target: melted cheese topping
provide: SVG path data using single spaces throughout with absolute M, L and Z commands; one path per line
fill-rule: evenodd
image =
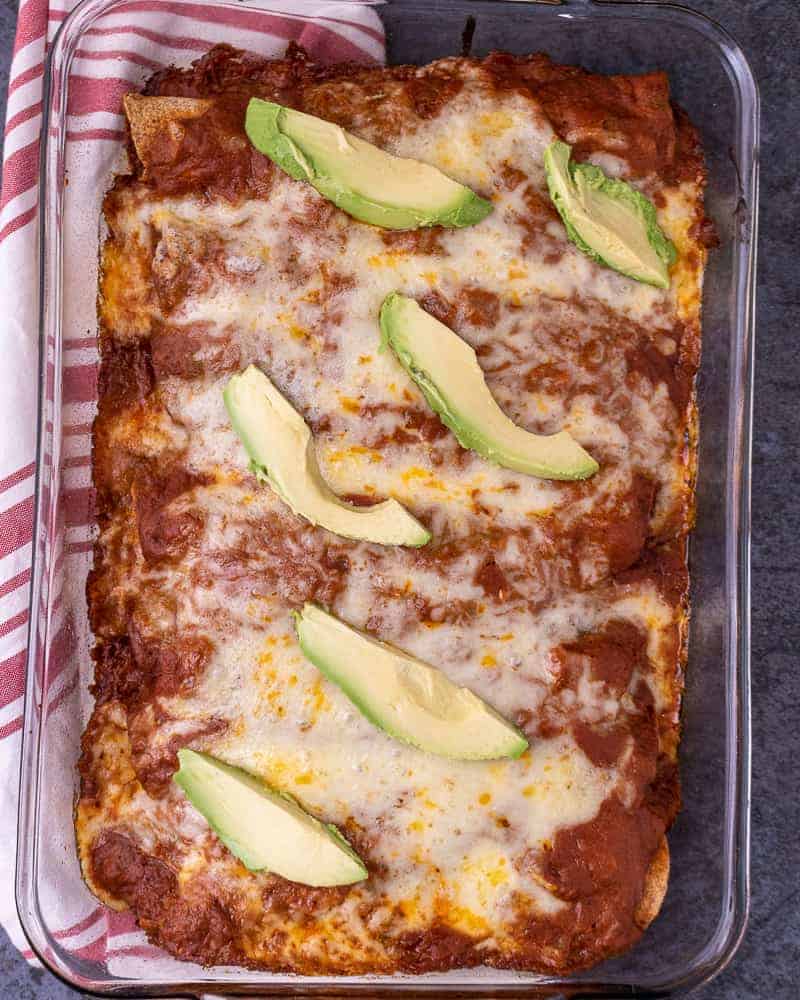
M 115 605 L 134 607 L 139 628 L 153 636 L 198 632 L 214 641 L 214 654 L 189 693 L 159 698 L 159 721 L 138 718 L 154 754 L 206 719 L 224 720 L 226 728 L 193 744 L 290 792 L 314 815 L 367 835 L 372 878 L 312 920 L 296 920 L 258 905 L 271 876 L 246 874 L 177 792 L 153 799 L 131 775 L 123 711 L 113 705 L 100 711 L 98 739 L 114 761 L 100 808 L 83 805 L 78 828 L 85 859 L 99 828 L 122 826 L 146 852 L 168 842 L 181 882 L 201 877 L 226 885 L 258 915 L 247 945 L 252 959 L 271 961 L 266 942 L 277 927 L 287 932 L 283 958 L 299 967 L 344 961 L 349 969 L 380 968 L 387 960 L 380 937 L 443 923 L 510 952 L 520 910 L 546 919 L 568 905 L 521 858 L 552 845 L 560 829 L 591 821 L 612 791 L 624 800 L 634 794 L 627 768 L 630 746 L 608 767 L 592 763 L 569 730 L 536 739 L 520 761 L 469 764 L 430 756 L 389 739 L 302 657 L 289 615 L 309 593 L 303 570 L 332 555 L 328 603 L 340 617 L 442 668 L 456 684 L 468 686 L 510 719 L 535 716 L 557 688 L 555 648 L 620 618 L 645 632 L 651 670 L 644 676 L 658 712 L 677 713 L 673 633 L 682 616 L 651 580 L 614 587 L 607 547 L 581 525 L 633 516 L 625 505 L 637 475 L 649 477 L 658 492 L 648 531 L 656 536 L 688 503 L 683 422 L 666 386 L 630 369 L 627 359 L 643 337 L 669 357 L 676 319 L 697 323 L 700 271 L 686 259 L 699 191 L 689 184 L 665 191 L 659 219 L 682 253 L 669 291 L 660 291 L 596 265 L 568 242 L 561 222 L 545 213 L 531 221 L 531 201 L 547 199 L 541 154 L 555 134 L 532 97 L 490 91 L 473 79 L 431 121 L 420 120 L 385 143 L 391 152 L 431 163 L 494 200 L 494 212 L 479 227 L 436 233 L 436 253 L 415 242 L 387 244 L 380 231 L 330 209 L 311 187 L 277 173 L 268 201 L 210 204 L 189 197 L 154 200 L 134 184 L 124 190 L 105 258 L 105 321 L 119 341 L 134 342 L 159 322 L 176 337 L 202 330 L 202 354 L 223 342 L 241 367 L 257 362 L 313 427 L 322 473 L 337 493 L 400 500 L 434 532 L 434 545 L 455 545 L 446 572 L 423 553 L 346 542 L 298 521 L 269 489 L 256 485 L 222 404 L 226 372 L 193 378 L 162 376 L 144 426 L 140 407 L 122 411 L 111 425 L 114 447 L 167 462 L 174 458 L 207 482 L 170 502 L 169 516 L 193 512 L 201 526 L 179 558 L 155 563 L 144 560 L 128 510 L 114 512 L 102 543 L 125 556 L 106 568 Z M 602 464 L 589 484 L 557 484 L 510 472 L 465 451 L 433 419 L 417 434 L 418 417 L 431 419 L 424 399 L 390 352 L 379 351 L 378 309 L 393 290 L 456 305 L 454 329 L 475 347 L 495 398 L 516 423 L 541 434 L 565 428 Z M 588 666 L 561 699 L 572 720 L 614 724 L 631 698 L 594 679 Z M 493 598 L 477 578 L 487 552 L 493 552 L 514 593 Z M 168 309 L 153 291 L 181 272 L 185 290 Z M 152 281 L 130 270 L 128 249 L 152 261 Z M 603 158 L 604 170 L 625 174 L 625 162 Z M 525 180 L 506 182 L 510 168 Z

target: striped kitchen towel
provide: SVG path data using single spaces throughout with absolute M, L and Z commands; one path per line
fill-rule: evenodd
M 0 887 L 0 923 L 27 958 L 35 960 L 18 923 L 13 896 L 18 781 L 28 620 L 34 485 L 38 355 L 38 162 L 46 52 L 73 5 L 50 5 L 47 0 L 22 0 L 11 67 L 0 202 L 0 345 L 3 361 L 0 445 Z M 110 0 L 79 41 L 71 71 L 66 160 L 70 186 L 86 193 L 86 219 L 68 225 L 83 226 L 87 253 L 96 255 L 100 184 L 107 182 L 108 165 L 120 157 L 124 132 L 120 98 L 157 67 L 187 63 L 217 43 L 226 42 L 267 55 L 278 55 L 295 39 L 319 61 L 382 61 L 384 54 L 383 27 L 369 3 L 333 3 L 327 0 L 262 0 L 257 16 L 246 6 L 219 6 L 180 0 L 180 5 L 162 0 Z M 95 296 L 92 288 L 69 296 L 69 264 L 64 275 L 66 299 L 62 409 L 64 424 L 61 491 L 63 535 L 57 558 L 68 563 L 62 575 L 82 588 L 91 555 L 91 513 L 90 432 L 96 388 L 96 348 L 85 318 Z M 118 976 L 132 974 L 153 951 L 126 915 L 104 910 L 84 890 L 70 892 L 57 873 L 42 902 L 54 937 L 65 951 L 89 961 L 108 962 Z M 69 666 L 52 679 L 52 690 L 41 692 L 48 722 L 70 744 L 62 756 L 73 766 L 77 742 L 75 701 L 79 674 L 72 651 L 88 648 L 84 628 L 72 623 L 60 656 Z M 65 260 L 74 259 L 76 237 L 70 230 L 65 237 Z M 83 298 L 82 312 L 70 317 L 70 298 Z M 62 848 L 69 842 L 70 831 L 58 830 Z M 40 878 L 50 877 L 45 863 Z M 71 570 L 68 560 L 81 560 Z M 52 863 L 64 865 L 63 855 Z

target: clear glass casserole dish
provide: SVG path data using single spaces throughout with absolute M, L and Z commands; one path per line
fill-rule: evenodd
M 187 64 L 214 41 L 203 18 L 211 11 L 235 24 L 245 14 L 251 26 L 274 15 L 282 5 L 193 0 L 83 0 L 65 20 L 52 46 L 45 80 L 41 194 L 41 367 L 34 562 L 21 784 L 16 898 L 22 924 L 34 950 L 51 970 L 81 990 L 118 996 L 341 995 L 416 995 L 674 997 L 713 976 L 731 959 L 745 927 L 748 901 L 749 774 L 749 509 L 754 277 L 758 162 L 758 95 L 743 53 L 722 29 L 702 16 L 675 5 L 574 0 L 522 4 L 507 0 L 391 0 L 374 8 L 387 30 L 387 61 L 421 63 L 460 52 L 467 18 L 476 19 L 471 53 L 546 51 L 556 60 L 603 72 L 668 71 L 675 100 L 685 108 L 703 136 L 708 168 L 707 212 L 715 220 L 721 244 L 710 256 L 703 301 L 703 359 L 699 384 L 700 434 L 696 529 L 691 542 L 692 618 L 683 719 L 681 766 L 684 807 L 670 835 L 673 874 L 662 912 L 635 950 L 567 980 L 484 969 L 414 977 L 301 978 L 228 969 L 205 970 L 143 951 L 136 934 L 111 957 L 86 943 L 92 917 L 63 932 L 65 908 L 85 893 L 84 913 L 94 913 L 94 902 L 80 881 L 72 827 L 79 739 L 86 717 L 90 668 L 83 593 L 91 559 L 89 458 L 85 445 L 94 408 L 95 302 L 100 197 L 109 184 L 114 167 L 70 185 L 80 167 L 66 150 L 72 115 L 87 103 L 76 82 L 78 61 L 92 57 L 87 39 L 125 34 L 116 55 L 121 80 L 142 82 L 154 68 L 152 31 L 136 22 L 147 10 L 179 25 Z M 358 0 L 296 4 L 311 27 Z M 98 117 L 98 138 L 119 144 L 119 125 Z M 238 45 L 249 47 L 245 27 Z

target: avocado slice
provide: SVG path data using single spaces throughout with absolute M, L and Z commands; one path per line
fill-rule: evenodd
M 180 769 L 172 776 L 194 807 L 201 813 L 226 847 L 251 871 L 267 870 L 296 882 L 312 886 L 348 885 L 365 879 L 369 876 L 365 865 L 334 825 L 324 824 L 310 815 L 289 795 L 273 790 L 249 773 L 205 754 L 183 748 L 178 753 Z
M 570 240 L 590 258 L 638 281 L 667 290 L 670 283 L 669 268 L 677 258 L 676 248 L 658 226 L 654 204 L 627 182 L 609 177 L 596 165 L 571 162 L 571 147 L 558 140 L 550 144 L 544 152 L 544 163 L 550 196 L 564 223 Z
M 252 98 L 247 107 L 245 128 L 251 143 L 295 179 L 307 181 L 338 207 L 358 220 L 389 229 L 413 229 L 429 226 L 465 227 L 478 223 L 492 211 L 492 204 L 429 164 L 393 155 L 347 132 L 338 125 L 275 103 Z
M 366 507 L 356 507 L 340 500 L 323 479 L 318 464 L 311 432 L 305 421 L 256 366 L 250 365 L 246 370 L 230 379 L 223 393 L 225 404 L 233 426 L 250 457 L 250 469 L 260 480 L 269 484 L 296 514 L 341 536 L 388 545 L 422 546 L 430 540 L 430 533 L 394 498 Z
M 598 470 L 598 464 L 565 430 L 549 436 L 533 434 L 514 424 L 502 411 L 490 393 L 473 349 L 452 331 L 420 307 L 416 301 L 397 293 L 392 293 L 384 300 L 380 313 L 382 344 L 389 344 L 406 370 L 420 388 L 430 405 L 455 435 L 461 445 L 502 466 L 543 479 L 574 480 L 587 478 Z
M 296 631 L 303 654 L 327 677 L 337 685 L 369 721 L 391 736 L 427 752 L 450 758 L 476 760 L 518 757 L 529 747 L 524 735 L 468 689 L 456 686 L 440 671 L 390 645 L 374 639 L 344 623 L 314 604 L 306 603 L 301 611 L 294 614 Z

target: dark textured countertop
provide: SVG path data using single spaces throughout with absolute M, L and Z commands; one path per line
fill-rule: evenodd
M 800 123 L 800 6 L 796 0 L 686 0 L 692 6 L 722 23 L 737 39 L 750 60 L 762 97 L 762 157 L 753 475 L 752 644 L 754 765 L 753 770 L 752 904 L 749 927 L 742 946 L 728 969 L 695 995 L 701 1000 L 795 1000 L 800 990 L 797 981 L 800 958 L 800 892 L 798 838 L 800 827 L 800 662 L 800 572 L 800 442 L 797 413 L 800 408 L 800 267 L 797 262 L 800 192 L 796 146 Z M 46 972 L 30 969 L 0 932 L 0 998 L 66 1000 L 77 995 Z M 3 118 L 16 11 L 15 0 L 0 0 L 0 114 Z

